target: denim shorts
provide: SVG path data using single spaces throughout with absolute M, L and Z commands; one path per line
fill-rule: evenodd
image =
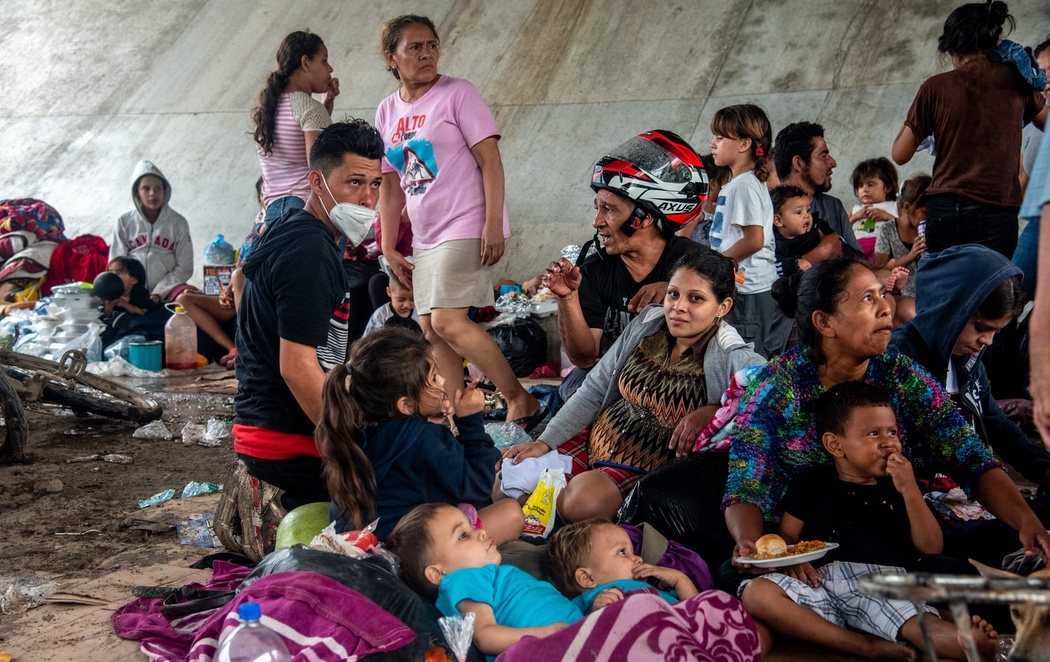
M 297 196 L 286 196 L 273 201 L 266 209 L 264 217 L 264 223 L 267 230 L 271 227 L 273 222 L 283 217 L 289 211 L 295 209 L 303 209 L 305 206 L 305 201 Z

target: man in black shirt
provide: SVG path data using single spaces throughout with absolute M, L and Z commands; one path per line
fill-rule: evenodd
M 663 302 L 672 265 L 690 247 L 697 246 L 691 240 L 674 236 L 677 230 L 700 215 L 709 184 L 699 156 L 685 141 L 671 132 L 652 130 L 631 139 L 594 164 L 591 186 L 595 193 L 596 214 L 593 224 L 598 251 L 577 266 L 565 259 L 551 263 L 544 272 L 543 283 L 558 297 L 559 331 L 563 348 L 576 368 L 564 381 L 559 392 L 565 400 L 577 389 L 587 372 L 610 347 L 636 313 L 648 304 Z
M 364 119 L 333 123 L 318 135 L 311 149 L 310 194 L 304 209 L 291 211 L 271 225 L 241 267 L 246 280 L 238 316 L 237 359 L 238 391 L 235 400 L 234 448 L 252 475 L 285 491 L 282 503 L 288 510 L 306 503 L 330 500 L 323 478 L 321 460 L 313 440 L 314 427 L 321 417 L 321 394 L 326 371 L 346 360 L 349 311 L 348 289 L 337 242 L 344 235 L 353 246 L 359 243 L 373 223 L 381 180 L 380 161 L 383 151 L 382 138 Z

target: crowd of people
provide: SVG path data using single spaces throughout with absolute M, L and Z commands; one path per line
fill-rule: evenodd
M 447 615 L 474 613 L 476 646 L 492 656 L 527 636 L 549 636 L 654 584 L 665 602 L 702 601 L 709 613 L 740 614 L 740 659 L 768 651 L 778 635 L 811 641 L 874 658 L 913 659 L 924 638 L 916 618 L 926 607 L 862 596 L 857 584 L 865 575 L 923 570 L 970 573 L 965 558 L 994 560 L 1020 547 L 1028 559 L 1050 558 L 1049 453 L 1003 411 L 981 356 L 1003 328 L 1032 338 L 1012 360 L 1031 368 L 1034 421 L 1050 448 L 1050 302 L 1026 303 L 1050 295 L 1050 269 L 1035 264 L 1050 248 L 1039 217 L 1050 215 L 1050 146 L 1038 147 L 1047 116 L 1050 39 L 1029 51 L 1004 38 L 1013 21 L 1002 1 L 963 4 L 948 15 L 937 49 L 953 66 L 921 84 L 888 156 L 902 166 L 920 149 L 933 149 L 933 172 L 901 178 L 890 158 L 878 154 L 857 164 L 850 179 L 857 202 L 848 206 L 828 193 L 836 163 L 819 123 L 799 120 L 776 130 L 758 104 L 728 105 L 713 114 L 708 155 L 669 130 L 646 130 L 600 156 L 593 167 L 594 234 L 576 261 L 563 257 L 542 268 L 541 283 L 556 297 L 560 343 L 574 367 L 561 384 L 556 414 L 525 389 L 471 310 L 493 305 L 493 273 L 510 233 L 498 124 L 473 84 L 438 72 L 442 43 L 431 19 L 402 15 L 383 25 L 379 49 L 397 87 L 376 109 L 375 121 L 330 119 L 340 87 L 320 36 L 297 31 L 284 38 L 252 118 L 262 176 L 257 190 L 262 210 L 223 298 L 185 290 L 193 264 L 187 222 L 169 206 L 171 186 L 155 165 L 144 161 L 132 180 L 134 209 L 120 218 L 109 265 L 127 287 L 113 307 L 141 316 L 163 301 L 180 301 L 237 368 L 234 449 L 250 475 L 281 490 L 284 509 L 326 501 L 339 531 L 358 529 L 378 517 L 377 533 L 401 558 L 403 579 Z M 498 545 L 520 537 L 524 523 L 520 502 L 502 492 L 500 468 L 555 453 L 570 456 L 572 469 L 556 503 L 560 523 L 546 551 L 549 573 L 542 579 L 502 565 Z M 631 500 L 663 534 L 694 545 L 731 599 L 679 571 L 643 562 L 620 526 Z M 787 541 L 837 541 L 839 548 L 819 561 L 765 570 L 746 563 L 763 534 L 776 531 Z M 484 429 L 480 384 L 463 378 L 465 360 L 503 395 L 509 420 L 534 438 L 499 451 Z M 965 525 L 926 504 L 933 487 L 956 488 L 995 518 Z M 964 657 L 954 623 L 934 619 L 931 632 L 939 656 Z M 994 656 L 997 634 L 988 621 L 975 617 L 972 632 L 983 654 Z M 693 513 L 691 529 L 661 514 L 673 501 Z M 1007 464 L 1040 491 L 1026 498 L 1007 472 Z

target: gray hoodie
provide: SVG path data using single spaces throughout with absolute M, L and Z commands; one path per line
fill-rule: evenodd
M 175 286 L 188 281 L 193 275 L 193 247 L 187 220 L 170 207 L 171 186 L 160 170 L 151 161 L 143 160 L 135 168 L 131 188 L 134 209 L 120 216 L 111 242 L 110 259 L 125 255 L 135 258 L 144 265 L 147 275 L 146 286 L 150 293 L 165 298 Z M 156 222 L 150 224 L 142 210 L 142 204 L 137 192 L 139 181 L 145 175 L 157 176 L 163 183 L 165 194 L 164 202 Z
M 541 440 L 554 449 L 591 424 L 603 410 L 622 398 L 619 389 L 619 374 L 629 357 L 643 339 L 657 331 L 665 323 L 661 304 L 653 304 L 642 310 L 588 374 L 582 385 L 562 407 L 550 422 L 541 436 Z M 703 362 L 704 375 L 708 404 L 718 404 L 729 383 L 730 375 L 747 366 L 764 364 L 766 360 L 753 351 L 753 343 L 745 343 L 733 326 L 722 321 L 706 347 Z

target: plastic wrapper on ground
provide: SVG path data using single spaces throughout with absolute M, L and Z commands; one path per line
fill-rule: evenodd
M 140 427 L 133 432 L 132 437 L 136 439 L 149 440 L 170 440 L 175 438 L 175 436 L 162 421 L 154 421 L 146 425 Z
M 224 485 L 207 482 L 190 481 L 183 489 L 180 498 L 184 499 L 207 494 L 216 493 L 222 491 Z
M 221 548 L 222 544 L 215 535 L 213 528 L 214 515 L 210 513 L 191 515 L 188 519 L 176 523 L 176 530 L 179 542 L 183 545 L 211 548 Z
M 175 490 L 174 487 L 169 489 L 138 501 L 139 508 L 142 509 L 161 504 L 173 498 L 175 494 Z

